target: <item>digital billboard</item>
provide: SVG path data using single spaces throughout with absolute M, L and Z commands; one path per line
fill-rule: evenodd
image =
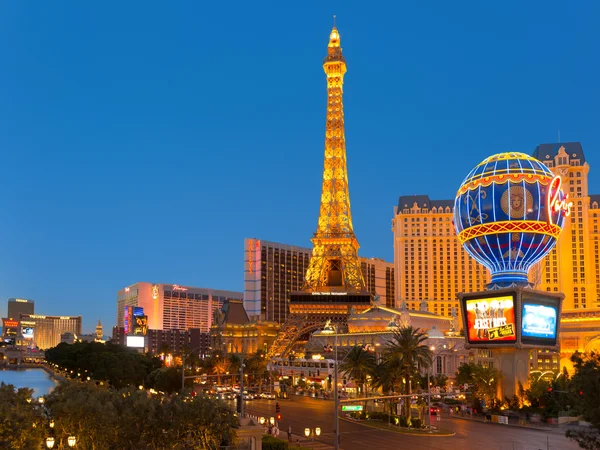
M 34 328 L 29 326 L 23 326 L 21 329 L 21 335 L 22 335 L 24 339 L 33 339 L 34 337 Z
M 517 330 L 515 318 L 514 298 L 513 295 L 506 295 L 496 296 L 489 295 L 478 298 L 466 299 L 465 303 L 467 336 L 469 343 L 486 344 L 507 344 L 516 343 L 517 339 Z
M 557 306 L 553 305 L 535 303 L 524 300 L 522 306 L 522 321 L 521 336 L 524 343 L 548 342 L 552 343 L 556 342 L 557 326 L 557 317 L 558 315 Z
M 125 334 L 132 334 L 134 330 L 135 325 L 134 318 L 135 315 L 143 315 L 143 307 L 133 306 L 124 306 L 124 330 Z
M 19 322 L 18 320 L 8 319 L 3 319 L 3 333 L 5 337 L 10 337 L 17 336 L 19 327 Z
M 147 325 L 148 317 L 145 315 L 135 315 L 134 317 L 134 321 L 133 334 L 136 335 L 141 335 L 145 336 L 147 333 Z
M 126 339 L 126 346 L 129 347 L 140 348 L 144 348 L 145 346 L 145 340 L 143 336 L 127 336 Z

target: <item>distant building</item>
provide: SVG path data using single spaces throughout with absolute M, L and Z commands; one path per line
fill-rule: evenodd
M 244 248 L 244 306 L 251 320 L 263 320 L 284 323 L 289 313 L 290 292 L 301 291 L 312 252 L 310 248 L 296 246 L 256 239 L 245 239 Z M 366 258 L 360 257 L 361 265 L 367 288 L 373 295 L 378 295 L 382 304 L 392 307 L 395 305 L 395 282 L 394 264 L 375 258 Z
M 112 330 L 112 332 L 111 343 L 121 345 L 126 345 L 126 336 L 127 336 L 123 327 L 114 326 Z
M 62 334 L 68 332 L 78 335 L 82 334 L 82 316 L 52 316 L 29 314 L 21 314 L 20 318 L 21 322 L 21 329 L 28 328 L 32 335 L 31 340 L 34 345 L 43 350 L 54 347 L 60 343 Z
M 103 340 L 103 328 L 100 319 L 98 319 L 98 322 L 96 328 L 96 340 L 101 341 Z
M 15 320 L 19 320 L 21 314 L 34 314 L 34 301 L 26 299 L 18 298 L 9 298 L 8 303 L 7 318 Z
M 142 307 L 144 313 L 147 317 L 147 325 L 149 329 L 160 330 L 198 328 L 202 332 L 209 332 L 210 327 L 213 320 L 213 313 L 216 309 L 220 309 L 224 302 L 229 299 L 236 299 L 241 300 L 243 296 L 242 292 L 225 291 L 206 288 L 199 288 L 174 284 L 167 284 L 139 282 L 118 291 L 117 296 L 117 327 L 125 327 L 125 306 Z
M 249 354 L 260 350 L 266 353 L 268 349 L 275 339 L 281 327 L 279 323 L 272 321 L 262 321 L 250 320 L 241 300 L 230 300 L 225 303 L 221 311 L 219 311 L 215 318 L 215 322 L 211 328 L 211 347 L 216 350 L 220 350 L 226 353 L 243 354 Z
M 60 336 L 60 343 L 64 343 L 72 345 L 73 344 L 77 341 L 77 338 L 75 334 L 70 332 L 65 332 L 67 333 L 62 333 Z
M 177 355 L 192 353 L 201 357 L 210 354 L 210 337 L 209 333 L 203 333 L 197 328 L 190 328 L 186 330 L 155 330 L 149 329 L 147 335 L 148 345 L 147 351 L 153 354 L 170 353 Z

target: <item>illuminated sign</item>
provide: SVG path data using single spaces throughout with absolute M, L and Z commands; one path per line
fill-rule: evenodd
M 46 319 L 46 316 L 42 315 L 29 315 L 29 318 L 38 319 Z
M 126 339 L 126 345 L 127 347 L 140 348 L 144 348 L 145 344 L 145 340 L 143 336 L 127 336 Z
M 339 296 L 347 295 L 347 292 L 312 292 L 311 295 L 341 295 Z
M 134 319 L 133 332 L 134 335 L 141 335 L 145 336 L 147 334 L 147 330 L 148 326 L 147 325 L 148 317 L 145 315 L 134 315 Z
M 153 285 L 155 286 L 152 286 L 152 297 L 155 301 L 156 300 L 159 298 L 159 289 L 157 285 Z
M 556 176 L 551 181 L 548 188 L 547 202 L 548 216 L 548 223 L 553 225 L 552 217 L 552 213 L 561 211 L 564 216 L 569 216 L 571 213 L 571 209 L 574 203 L 568 200 L 568 194 L 565 194 L 562 200 L 559 197 L 561 190 L 562 181 L 560 176 Z
M 130 292 L 130 287 L 127 287 L 124 289 L 126 293 Z
M 60 316 L 60 319 L 63 320 L 69 320 L 72 318 L 69 316 Z
M 134 317 L 137 315 L 143 315 L 144 311 L 142 307 L 134 306 L 124 306 L 124 330 L 125 334 L 130 334 L 134 332 L 135 321 Z
M 34 337 L 34 328 L 32 327 L 22 327 L 21 329 L 21 333 L 24 339 L 33 339 Z
M 513 343 L 517 340 L 515 319 L 514 302 L 512 295 L 504 295 L 505 296 L 479 298 L 466 300 L 466 312 L 468 339 L 470 343 Z
M 19 321 L 7 319 L 5 319 L 4 318 L 3 323 L 4 328 L 17 328 L 19 325 Z
M 37 323 L 33 321 L 21 321 L 21 325 L 24 326 L 33 326 Z
M 361 405 L 343 405 L 342 407 L 342 411 L 361 411 L 363 410 L 363 406 Z
M 24 303 L 28 303 L 29 301 L 25 299 L 15 299 L 16 302 Z
M 188 291 L 188 288 L 183 287 L 176 284 L 174 284 L 172 288 L 175 291 Z
M 522 306 L 522 338 L 534 338 L 555 340 L 557 328 L 557 308 L 553 306 L 524 302 Z

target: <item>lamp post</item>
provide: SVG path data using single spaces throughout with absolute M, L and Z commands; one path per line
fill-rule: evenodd
M 46 446 L 48 449 L 52 449 L 54 447 L 55 441 L 54 437 L 47 437 L 46 440 Z
M 185 381 L 185 360 L 190 356 L 194 353 L 193 352 L 203 347 L 199 346 L 189 351 L 187 355 L 183 355 L 183 352 L 182 355 L 182 379 L 181 390 L 183 395 L 183 393 L 185 389 L 184 383 Z
M 338 383 L 338 355 L 337 326 L 328 322 L 320 334 L 334 334 L 334 450 L 339 450 L 340 439 L 339 426 L 339 406 Z
M 76 437 L 74 436 L 69 436 L 67 440 L 69 447 L 74 448 L 76 444 Z
M 428 368 L 427 371 L 428 396 L 428 422 L 429 432 L 433 431 L 432 430 L 431 421 L 431 391 L 430 374 L 433 370 L 433 364 L 439 354 L 443 352 L 447 347 L 445 343 L 442 348 L 439 352 L 435 353 L 436 347 L 432 345 L 430 348 L 432 355 L 431 363 Z
M 317 426 L 313 431 L 309 428 L 305 428 L 304 432 L 307 439 L 310 438 L 312 442 L 312 446 L 314 449 L 314 444 L 315 436 L 319 437 L 321 433 L 321 429 Z

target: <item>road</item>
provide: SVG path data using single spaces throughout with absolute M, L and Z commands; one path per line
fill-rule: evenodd
M 357 450 L 374 449 L 381 450 L 405 448 L 431 450 L 579 450 L 578 444 L 565 438 L 563 430 L 537 430 L 497 424 L 488 424 L 476 421 L 442 416 L 441 421 L 437 422 L 440 427 L 453 431 L 457 434 L 451 437 L 421 436 L 405 435 L 372 428 L 357 423 L 340 420 L 340 449 L 345 450 Z M 333 446 L 333 402 L 297 396 L 293 396 L 290 400 L 278 400 L 281 408 L 282 419 L 280 429 L 286 431 L 291 424 L 293 435 L 298 435 L 303 440 L 304 428 L 321 427 L 322 433 L 318 439 L 319 447 L 325 444 Z M 256 400 L 246 402 L 246 413 L 254 415 L 268 417 L 275 416 L 275 400 Z

